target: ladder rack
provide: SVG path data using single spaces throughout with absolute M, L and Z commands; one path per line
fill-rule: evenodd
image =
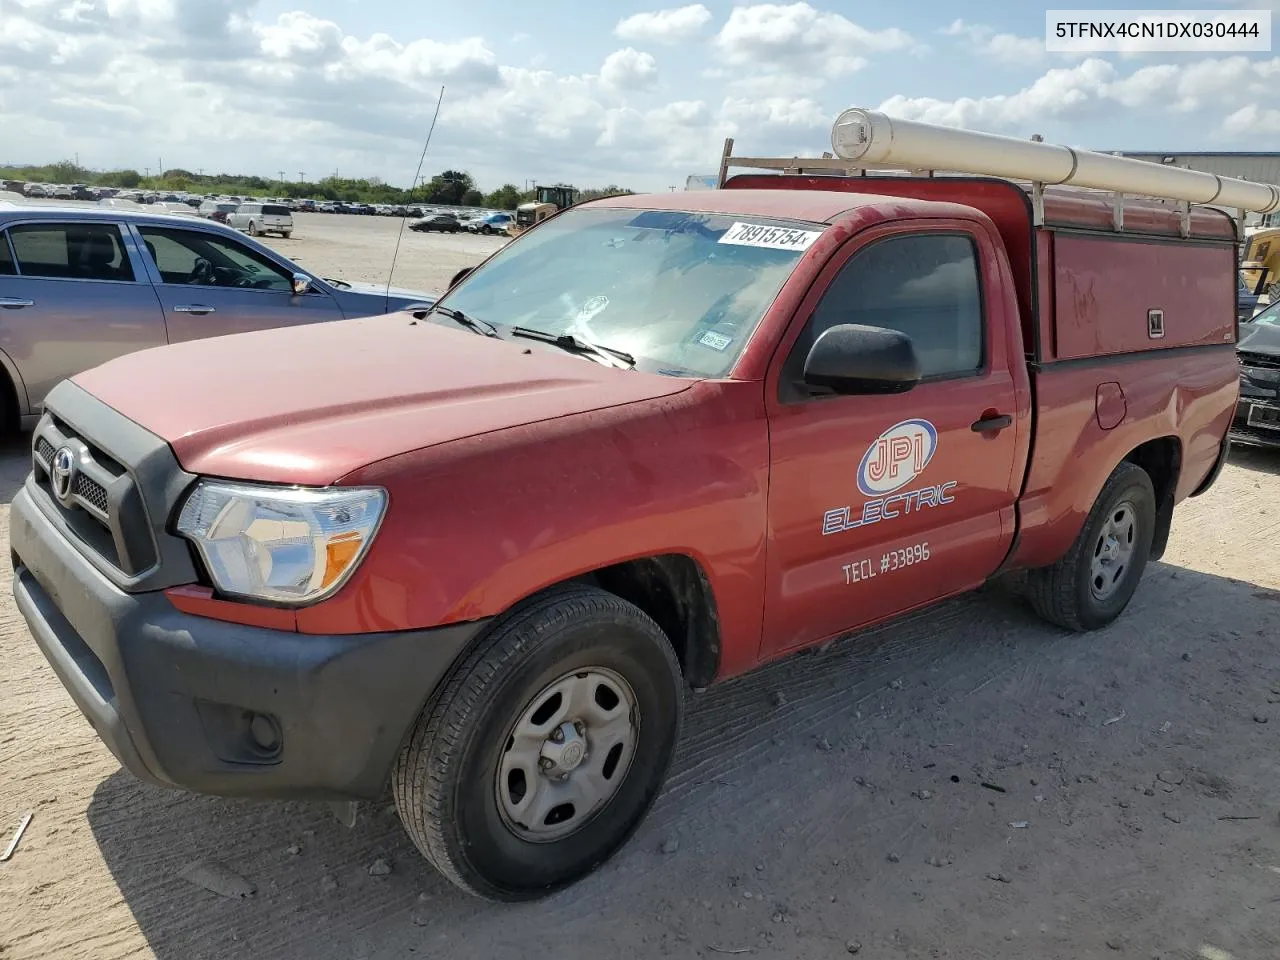
M 728 179 L 731 167 L 777 171 L 785 176 L 818 175 L 852 177 L 887 176 L 917 177 L 976 176 L 968 173 L 949 170 L 944 167 L 911 168 L 882 164 L 870 167 L 845 159 L 835 157 L 828 151 L 818 158 L 733 156 L 734 138 L 730 137 L 724 141 L 716 187 L 721 190 Z M 1129 191 L 1109 191 L 1077 185 L 1074 189 L 1111 197 L 1113 231 L 1124 231 L 1124 206 L 1126 198 L 1154 200 L 1162 203 L 1175 205 L 1179 215 L 1179 234 L 1185 238 L 1190 236 L 1192 208 L 1199 207 L 1230 213 L 1235 224 L 1237 241 L 1243 240 L 1246 210 L 1191 202 Z M 1027 189 L 1031 200 L 1034 226 L 1044 226 L 1044 192 L 1046 187 L 1058 184 L 1010 177 L 1000 177 Z

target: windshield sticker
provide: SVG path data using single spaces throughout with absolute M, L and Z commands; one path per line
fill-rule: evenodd
M 698 342 L 703 345 L 718 351 L 724 351 L 732 342 L 732 338 L 724 334 L 713 331 L 706 331 L 698 338 Z
M 922 474 L 934 457 L 938 446 L 938 432 L 932 422 L 922 419 L 908 419 L 891 426 L 870 444 L 860 461 L 857 473 L 857 489 L 868 498 L 860 507 L 844 506 L 827 510 L 823 516 L 822 528 L 824 536 L 843 532 L 928 508 L 944 506 L 954 501 L 951 491 L 959 484 L 955 480 L 899 492 Z
M 717 243 L 784 250 L 801 251 L 807 250 L 820 235 L 821 231 L 810 231 L 787 228 L 763 226 L 740 222 L 734 222 L 719 239 Z

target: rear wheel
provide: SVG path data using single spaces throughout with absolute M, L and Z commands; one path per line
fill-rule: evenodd
M 1147 564 L 1155 527 L 1156 500 L 1151 478 L 1141 467 L 1125 461 L 1108 478 L 1082 528 L 1066 555 L 1052 566 L 1028 571 L 1026 588 L 1031 605 L 1042 618 L 1067 629 L 1083 631 L 1099 628 L 1115 620 L 1129 603 Z
M 281 236 L 285 239 L 289 239 L 291 236 L 291 231 L 282 231 Z
M 420 851 L 446 878 L 469 892 L 493 900 L 531 900 L 578 880 L 609 858 L 632 834 L 656 797 L 670 765 L 682 717 L 682 678 L 673 650 L 659 627 L 635 606 L 596 588 L 574 587 L 554 591 L 506 615 L 452 673 L 423 712 L 396 763 L 393 776 L 396 805 L 405 828 Z
M 259 233 L 256 223 L 251 220 L 248 225 L 248 235 L 256 237 Z

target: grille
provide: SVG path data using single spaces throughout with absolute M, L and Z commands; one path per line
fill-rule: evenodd
M 1241 366 L 1271 369 L 1280 369 L 1280 357 L 1244 351 L 1239 351 L 1238 356 Z
M 1280 431 L 1261 429 L 1247 425 L 1241 421 L 1235 421 L 1230 431 L 1230 435 L 1233 440 L 1247 443 L 1252 442 L 1268 446 L 1280 446 Z
M 107 491 L 103 486 L 81 472 L 76 477 L 76 494 L 104 514 L 108 512 L 108 506 Z
M 69 532 L 113 567 L 126 575 L 133 576 L 151 567 L 156 561 L 156 551 L 145 509 L 133 479 L 123 465 L 56 415 L 50 415 L 37 429 L 33 460 L 33 479 L 59 513 Z M 52 480 L 52 462 L 58 450 L 65 445 L 76 453 L 76 462 L 70 494 L 64 502 L 55 495 Z

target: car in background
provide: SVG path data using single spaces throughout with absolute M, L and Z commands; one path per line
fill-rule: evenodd
M 456 214 L 447 212 L 437 212 L 414 221 L 409 224 L 410 229 L 417 232 L 441 232 L 456 233 L 463 229 L 461 222 Z
M 1267 305 L 1268 299 L 1265 293 L 1260 295 L 1253 292 L 1244 276 L 1238 276 L 1237 315 L 1239 322 L 1246 322 Z
M 239 204 L 231 201 L 205 200 L 198 208 L 198 214 L 202 217 L 222 223 L 226 222 L 228 217 L 237 210 Z
M 149 205 L 155 213 L 170 214 L 178 216 L 198 216 L 198 212 L 190 207 L 187 203 L 179 201 L 169 201 L 161 200 Z
M 1240 324 L 1237 342 L 1237 355 L 1240 367 L 1240 395 L 1230 433 L 1233 442 L 1247 445 L 1280 448 L 1280 300 Z
M 321 278 L 263 245 L 211 220 L 135 209 L 22 205 L 0 206 L 0 316 L 4 321 L 0 342 L 0 426 L 32 426 L 42 411 L 44 397 L 58 381 L 115 357 L 141 349 L 226 334 L 369 316 L 435 303 L 434 294 Z
M 239 205 L 235 211 L 226 217 L 227 226 L 246 232 L 251 236 L 257 236 L 269 233 L 276 233 L 287 239 L 291 236 L 294 224 L 291 211 L 286 205 L 260 202 L 247 202 Z
M 512 215 L 507 213 L 493 213 L 470 219 L 466 225 L 467 231 L 484 235 L 497 234 L 505 234 L 508 227 L 513 221 Z

